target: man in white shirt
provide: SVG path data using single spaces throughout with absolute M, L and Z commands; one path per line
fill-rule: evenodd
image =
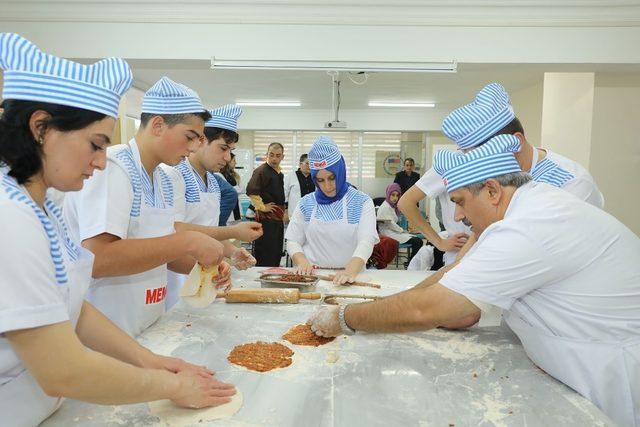
M 451 199 L 456 203 L 456 219 L 470 223 L 479 241 L 460 262 L 435 274 L 414 288 L 374 302 L 321 309 L 308 322 L 318 335 L 330 336 L 357 331 L 378 332 L 397 332 L 429 329 L 441 326 L 472 324 L 487 310 L 496 305 L 503 309 L 506 323 L 519 337 L 529 357 L 545 371 L 588 398 L 616 422 L 624 426 L 640 425 L 640 310 L 640 238 L 611 215 L 546 183 L 532 182 L 530 175 L 523 173 L 513 154 L 519 149 L 519 140 L 514 135 L 500 135 L 469 153 L 442 151 L 434 155 L 434 168 L 443 178 Z
M 299 161 L 299 169 L 288 174 L 284 178 L 285 199 L 287 206 L 288 217 L 292 219 L 296 207 L 301 198 L 315 190 L 315 185 L 312 179 L 307 154 L 301 154 Z
M 211 117 L 194 91 L 167 78 L 163 77 L 146 92 L 142 104 L 141 126 L 134 139 L 125 144 L 110 147 L 107 153 L 108 165 L 104 171 L 97 171 L 80 192 L 68 194 L 65 198 L 64 214 L 72 237 L 95 254 L 92 283 L 86 299 L 130 335 L 136 336 L 152 324 L 164 313 L 167 290 L 167 269 L 180 273 L 188 273 L 196 261 L 206 266 L 219 265 L 225 287 L 230 271 L 229 266 L 223 262 L 223 245 L 200 231 L 174 231 L 176 197 L 185 197 L 175 190 L 172 178 L 160 166 L 161 162 L 174 166 L 198 148 L 203 137 L 204 122 Z
M 474 101 L 455 110 L 448 115 L 443 122 L 442 129 L 445 134 L 456 143 L 459 149 L 468 151 L 478 147 L 494 136 L 504 134 L 514 135 L 520 141 L 520 149 L 514 155 L 522 170 L 530 173 L 536 182 L 543 182 L 563 189 L 599 208 L 604 207 L 604 198 L 591 175 L 578 163 L 545 149 L 533 147 L 526 139 L 523 127 L 515 115 L 508 94 L 503 86 L 497 83 L 492 83 L 485 86 L 477 95 Z M 466 235 L 470 232 L 464 225 L 453 220 L 454 207 L 448 197 L 440 176 L 431 168 L 425 174 L 401 199 L 398 205 L 400 209 L 415 226 L 439 249 L 445 251 L 445 265 L 451 264 L 455 259 L 458 251 L 464 246 L 463 254 L 476 241 L 473 236 L 467 243 Z M 420 214 L 415 204 L 426 196 L 439 199 L 442 209 L 443 222 L 450 237 L 446 239 L 440 238 L 430 225 Z

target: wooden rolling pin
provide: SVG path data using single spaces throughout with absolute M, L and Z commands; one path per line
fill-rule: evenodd
M 359 281 L 356 281 L 352 282 L 347 282 L 342 285 L 345 286 L 360 286 L 376 288 L 380 288 L 382 287 L 378 284 L 372 283 Z M 319 279 L 327 281 L 333 281 L 334 276 L 330 275 L 316 275 Z
M 227 303 L 289 303 L 294 304 L 298 303 L 300 299 L 316 300 L 321 298 L 321 293 L 301 293 L 299 289 L 295 288 L 286 288 L 282 289 L 232 289 L 225 292 L 219 292 L 217 295 L 218 298 L 224 298 Z

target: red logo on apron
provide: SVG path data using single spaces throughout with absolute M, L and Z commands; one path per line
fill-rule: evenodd
M 166 286 L 158 288 L 152 289 L 147 289 L 146 292 L 145 304 L 147 305 L 152 304 L 156 304 L 161 302 L 165 299 L 166 295 Z

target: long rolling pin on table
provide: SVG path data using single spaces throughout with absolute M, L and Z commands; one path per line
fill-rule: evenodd
M 301 299 L 317 300 L 323 296 L 319 293 L 301 293 L 299 289 L 293 288 L 287 288 L 285 289 L 232 289 L 226 292 L 221 292 L 217 294 L 218 298 L 225 298 L 227 303 L 291 303 L 296 304 Z
M 297 304 L 300 299 L 318 300 L 324 297 L 339 298 L 372 299 L 378 299 L 378 296 L 357 295 L 349 294 L 327 294 L 323 295 L 319 293 L 302 293 L 298 288 L 287 288 L 283 289 L 234 289 L 224 292 L 219 292 L 217 295 L 218 298 L 224 298 L 227 303 L 276 303 L 287 304 L 285 303 Z

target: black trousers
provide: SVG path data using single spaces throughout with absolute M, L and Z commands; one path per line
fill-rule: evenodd
M 444 252 L 434 247 L 434 263 L 431 269 L 432 270 L 439 270 L 440 268 L 444 266 L 444 262 L 443 258 Z
M 257 261 L 256 266 L 269 266 L 276 267 L 280 265 L 283 249 L 284 225 L 283 221 L 262 220 L 263 235 L 258 239 L 254 241 L 253 248 L 253 255 Z
M 410 243 L 411 247 L 408 263 L 409 263 L 421 248 L 423 245 L 423 240 L 419 238 L 414 236 L 405 243 Z

